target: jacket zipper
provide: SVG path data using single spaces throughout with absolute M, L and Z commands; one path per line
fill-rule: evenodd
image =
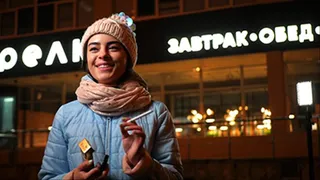
M 110 117 L 107 119 L 108 123 L 108 135 L 107 140 L 108 138 L 108 145 L 107 143 L 108 147 L 109 162 L 110 164 L 112 156 L 111 151 L 111 144 L 112 128 L 112 118 Z M 110 167 L 109 172 L 111 175 L 111 169 Z

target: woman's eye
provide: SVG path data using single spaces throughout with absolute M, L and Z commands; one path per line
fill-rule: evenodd
M 114 51 L 119 50 L 119 47 L 115 46 L 110 46 L 109 49 L 110 50 Z
M 99 49 L 95 47 L 93 47 L 88 50 L 92 52 L 93 51 L 97 51 Z

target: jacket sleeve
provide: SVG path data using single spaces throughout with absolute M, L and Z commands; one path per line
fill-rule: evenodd
M 183 179 L 183 169 L 180 154 L 178 142 L 176 137 L 174 125 L 172 120 L 171 115 L 165 105 L 161 104 L 157 110 L 158 122 L 159 122 L 155 137 L 154 145 L 151 154 L 145 151 L 145 156 L 134 167 L 130 167 L 126 156 L 124 156 L 122 164 L 123 164 L 123 171 L 130 176 L 138 178 L 148 176 L 148 179 L 154 179 L 169 180 L 176 179 L 178 180 Z
M 162 102 L 159 107 L 158 116 L 159 128 L 156 135 L 153 149 L 151 153 L 151 157 L 153 158 L 152 169 L 152 173 L 153 179 L 183 179 L 183 169 L 178 142 L 176 137 L 175 128 L 173 122 L 172 117 L 169 111 L 165 105 Z
M 55 116 L 52 127 L 51 131 L 50 131 L 42 162 L 41 168 L 38 174 L 38 178 L 41 180 L 56 179 L 62 179 L 65 174 L 69 172 L 69 167 L 67 157 L 67 144 L 64 136 L 63 129 L 62 130 L 63 125 L 62 123 L 64 119 L 63 116 L 63 107 L 64 106 L 60 107 Z

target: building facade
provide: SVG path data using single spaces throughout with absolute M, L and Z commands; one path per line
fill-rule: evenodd
M 306 149 L 298 150 L 291 153 L 285 152 L 295 146 L 294 141 L 287 142 L 286 138 L 303 140 L 303 123 L 289 115 L 297 116 L 303 112 L 299 107 L 297 101 L 296 83 L 302 81 L 312 81 L 314 92 L 312 110 L 314 116 L 320 115 L 320 21 L 316 2 L 287 1 L 213 0 L 157 0 L 151 1 L 129 0 L 66 0 L 60 1 L 32 0 L 16 1 L 2 0 L 0 4 L 0 82 L 1 86 L 0 97 L 0 132 L 20 131 L 17 143 L 17 147 L 44 147 L 46 139 L 43 132 L 51 125 L 55 111 L 63 104 L 76 99 L 75 92 L 81 78 L 85 73 L 81 68 L 80 39 L 87 25 L 99 18 L 122 11 L 131 16 L 136 23 L 136 31 L 138 46 L 138 62 L 135 69 L 148 83 L 153 99 L 165 102 L 173 116 L 182 153 L 184 159 L 203 159 L 258 158 L 276 158 L 306 156 Z M 316 119 L 313 127 L 315 138 L 319 138 L 319 124 Z M 204 151 L 199 147 L 220 148 L 224 150 L 212 152 Z M 249 149 L 258 143 L 267 142 L 252 153 Z M 247 144 L 248 149 L 238 150 L 242 145 L 237 145 L 240 141 Z M 288 143 L 286 147 L 274 146 L 276 138 L 278 143 Z M 38 129 L 32 136 L 28 134 L 30 129 Z M 315 143 L 315 151 L 318 155 L 319 143 Z M 247 137 L 257 137 L 252 143 Z M 239 137 L 244 139 L 230 139 L 230 137 Z M 272 140 L 272 145 L 265 145 Z M 190 141 L 189 137 L 197 139 Z

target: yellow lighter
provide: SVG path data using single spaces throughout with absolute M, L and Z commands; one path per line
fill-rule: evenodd
M 79 144 L 78 144 L 80 148 L 83 155 L 84 155 L 84 159 L 88 160 L 92 160 L 93 158 L 93 151 L 94 151 L 90 144 L 88 140 L 84 138 Z

